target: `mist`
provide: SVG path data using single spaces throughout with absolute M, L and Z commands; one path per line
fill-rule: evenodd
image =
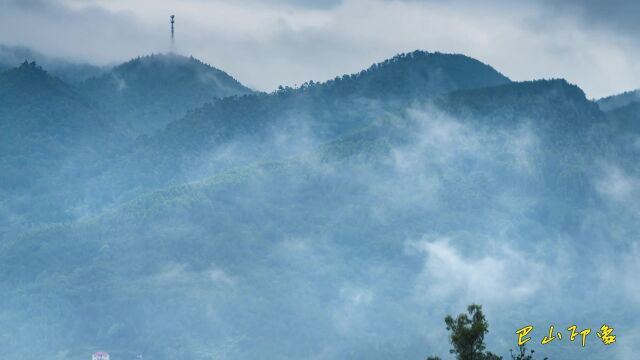
M 108 351 L 113 359 L 396 359 L 453 358 L 444 316 L 461 314 L 469 304 L 481 304 L 489 322 L 487 349 L 505 358 L 517 347 L 516 330 L 533 324 L 530 346 L 541 359 L 633 359 L 632 336 L 638 332 L 640 229 L 640 173 L 636 167 L 640 146 L 638 92 L 614 94 L 637 86 L 635 27 L 625 14 L 603 17 L 591 27 L 600 5 L 504 2 L 378 1 L 237 1 L 136 2 L 9 0 L 0 17 L 0 42 L 35 48 L 0 47 L 0 296 L 0 343 L 7 359 L 86 359 L 95 351 Z M 177 15 L 177 51 L 168 53 L 167 14 Z M 585 348 L 565 335 L 570 325 L 591 329 Z M 619 341 L 606 347 L 595 334 L 604 323 L 613 326 Z M 566 336 L 542 346 L 551 325 Z M 414 48 L 442 49 L 446 53 L 419 51 L 401 53 Z M 591 98 L 614 95 L 598 102 Z
M 461 94 L 411 99 L 411 105 L 357 95 L 344 98 L 341 106 L 325 108 L 331 116 L 317 114 L 318 91 L 331 87 L 327 84 L 216 101 L 157 132 L 150 140 L 139 138 L 127 151 L 108 156 L 96 152 L 100 165 L 87 174 L 86 160 L 67 158 L 61 173 L 86 173 L 69 184 L 48 176 L 51 189 L 70 186 L 72 211 L 65 223 L 31 225 L 18 234 L 5 233 L 2 255 L 3 277 L 2 336 L 8 355 L 30 358 L 45 351 L 60 359 L 82 359 L 90 349 L 109 349 L 113 358 L 130 358 L 139 353 L 151 358 L 238 359 L 261 355 L 267 358 L 423 358 L 429 354 L 448 355 L 443 315 L 460 312 L 468 303 L 482 303 L 492 326 L 487 345 L 505 357 L 514 346 L 514 331 L 531 323 L 539 337 L 553 324 L 597 328 L 603 323 L 615 324 L 617 334 L 633 334 L 639 326 L 632 314 L 640 298 L 635 280 L 639 212 L 634 200 L 640 184 L 636 173 L 618 157 L 617 132 L 603 129 L 604 115 L 576 88 L 561 81 L 506 84 L 494 89 L 515 94 L 516 100 L 492 103 L 490 112 L 459 103 Z M 587 355 L 577 343 L 566 342 L 553 346 L 533 345 L 538 354 L 565 358 L 627 358 L 632 350 L 626 341 L 608 349 L 591 336 Z M 196 119 L 205 116 L 216 125 L 215 109 L 252 109 L 267 100 L 273 114 L 249 113 L 216 130 L 215 141 L 198 148 Z M 164 164 L 152 161 L 153 177 L 135 163 L 165 157 L 164 147 L 176 158 Z M 182 133 L 182 122 L 193 139 L 167 149 L 170 133 Z M 516 95 L 531 88 L 543 103 L 536 104 Z M 535 113 L 549 97 L 563 105 Z M 557 113 L 564 114 L 563 126 L 553 122 Z

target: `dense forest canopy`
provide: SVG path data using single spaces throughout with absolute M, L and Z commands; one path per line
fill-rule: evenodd
M 537 340 L 550 325 L 592 327 L 610 323 L 620 335 L 619 343 L 604 347 L 593 332 L 585 348 L 566 339 L 548 345 L 534 344 L 536 359 L 631 359 L 635 353 L 629 340 L 640 329 L 637 313 L 640 290 L 638 286 L 640 168 L 636 167 L 640 150 L 640 102 L 628 93 L 594 102 L 578 87 L 560 78 L 515 83 L 490 66 L 463 55 L 417 51 L 399 55 L 354 74 L 267 93 L 252 91 L 227 74 L 194 58 L 169 53 L 143 56 L 116 66 L 97 69 L 49 58 L 33 63 L 31 52 L 18 53 L 29 61 L 0 56 L 0 92 L 0 343 L 8 359 L 87 359 L 95 350 L 109 351 L 113 360 L 143 358 L 158 359 L 423 359 L 430 355 L 467 357 L 464 343 L 455 334 L 472 334 L 479 342 L 472 352 L 489 359 L 510 357 L 509 350 L 517 348 L 515 330 L 533 323 Z M 457 312 L 471 302 L 484 304 L 446 322 L 449 333 L 442 323 L 443 315 Z M 532 354 L 520 348 L 511 358 L 531 359 Z M 484 315 L 492 323 L 491 336 L 485 338 Z

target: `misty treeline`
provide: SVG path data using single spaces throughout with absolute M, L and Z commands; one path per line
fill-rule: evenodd
M 513 82 L 488 65 L 462 55 L 416 52 L 395 56 L 358 73 L 266 93 L 252 91 L 227 74 L 193 58 L 172 54 L 143 56 L 113 67 L 99 68 L 44 59 L 35 63 L 24 50 L 0 58 L 0 344 L 7 359 L 87 359 L 95 350 L 108 351 L 114 359 L 152 359 L 421 359 L 430 354 L 448 357 L 447 335 L 471 327 L 477 314 L 486 314 L 493 326 L 485 347 L 506 359 L 514 331 L 522 324 L 576 323 L 594 327 L 593 321 L 612 323 L 620 333 L 632 334 L 640 325 L 634 314 L 638 291 L 640 169 L 636 166 L 640 149 L 639 103 L 630 96 L 598 102 L 588 99 L 580 88 L 561 79 Z M 628 359 L 633 349 L 622 341 L 612 347 L 590 346 L 584 352 L 561 342 L 536 350 L 536 357 L 571 359 Z M 441 317 L 471 303 L 484 304 L 465 319 L 454 318 L 448 334 Z

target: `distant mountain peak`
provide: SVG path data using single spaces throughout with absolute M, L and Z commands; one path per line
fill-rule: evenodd
M 38 69 L 42 69 L 41 67 L 37 65 L 35 61 L 28 62 L 30 61 L 26 60 L 18 67 L 21 68 L 27 68 Z
M 91 103 L 71 86 L 46 71 L 34 61 L 25 61 L 18 66 L 0 74 L 0 107 L 3 111 L 0 117 L 0 123 L 11 128 L 15 133 L 31 134 L 35 133 L 58 134 L 63 133 L 68 130 L 73 133 L 70 129 L 100 129 L 104 131 L 105 127 L 102 121 L 102 116 L 96 112 Z M 64 137 L 66 141 L 74 141 L 72 137 Z
M 111 111 L 120 122 L 125 125 L 134 137 L 142 133 L 150 134 L 163 127 L 169 122 L 183 116 L 188 111 L 220 98 L 251 93 L 252 91 L 226 73 L 192 57 L 169 53 L 170 54 L 153 54 L 134 58 L 113 68 L 103 75 L 89 79 L 81 85 L 84 92 Z
M 211 89 L 210 97 L 223 97 L 231 95 L 248 93 L 253 92 L 226 73 L 191 56 L 187 56 L 170 53 L 162 53 L 137 57 L 115 67 L 108 73 L 100 77 L 89 79 L 86 83 L 96 83 L 116 77 L 121 80 L 143 81 L 146 86 L 148 82 L 169 85 L 167 81 L 177 88 L 184 87 L 190 87 L 204 83 L 209 83 L 216 86 Z M 145 92 L 157 89 L 143 87 Z
M 416 51 L 405 53 L 400 53 L 390 58 L 378 63 L 372 65 L 369 69 L 387 66 L 391 66 L 395 64 L 408 64 L 432 66 L 437 64 L 438 65 L 457 66 L 471 64 L 483 67 L 486 69 L 492 69 L 497 72 L 497 71 L 490 66 L 474 58 L 462 54 L 452 53 L 432 52 L 421 50 L 414 50 Z M 506 80 L 509 80 L 505 75 L 499 74 Z
M 218 70 L 207 64 L 191 56 L 187 56 L 173 53 L 156 53 L 148 55 L 139 56 L 123 63 L 115 67 L 114 70 L 118 69 L 122 70 L 131 69 L 142 66 L 161 66 L 165 67 L 180 66 L 190 66 L 188 65 L 202 66 L 213 69 Z
M 26 76 L 28 75 L 42 77 L 51 77 L 46 70 L 45 70 L 39 65 L 34 61 L 28 61 L 26 60 L 17 67 L 12 70 L 9 70 L 9 72 L 17 75 Z
M 509 83 L 511 80 L 490 66 L 470 57 L 458 54 L 449 54 L 416 50 L 409 53 L 402 53 L 381 62 L 374 64 L 366 69 L 354 74 L 339 76 L 324 83 L 311 83 L 311 88 L 323 87 L 344 96 L 361 96 L 369 98 L 387 98 L 391 97 L 408 98 L 414 97 L 421 98 L 449 93 L 453 91 L 495 86 Z
M 34 61 L 48 72 L 58 78 L 70 84 L 76 84 L 90 77 L 96 76 L 107 69 L 101 67 L 88 64 L 78 60 L 56 57 L 42 54 L 25 47 L 17 46 L 8 46 L 0 44 L 0 71 L 11 69 L 20 65 L 25 60 L 30 62 Z
M 0 95 L 4 94 L 10 97 L 26 96 L 35 97 L 45 94 L 58 93 L 64 93 L 66 96 L 71 95 L 75 96 L 73 89 L 61 80 L 56 77 L 51 75 L 34 61 L 25 61 L 19 66 L 6 71 L 0 74 Z
M 597 102 L 600 107 L 602 111 L 608 111 L 618 109 L 629 105 L 635 103 L 640 103 L 640 89 L 637 90 L 627 91 L 623 93 L 616 95 L 609 96 L 598 100 Z

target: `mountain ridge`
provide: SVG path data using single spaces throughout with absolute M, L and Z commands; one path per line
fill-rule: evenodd
M 90 121 L 96 116 L 97 110 L 91 100 L 81 94 L 72 86 L 53 76 L 34 62 L 25 61 L 18 67 L 11 69 L 0 74 L 0 99 L 5 111 L 3 115 L 5 122 L 10 122 L 14 125 L 25 122 L 23 118 L 31 120 L 39 119 L 39 123 L 34 123 L 32 130 L 37 131 L 43 130 L 43 126 L 51 125 L 64 126 L 65 123 L 80 127 L 85 120 Z M 55 117 L 63 118 L 64 122 L 49 121 Z M 108 126 L 103 120 L 92 123 Z M 82 113 L 72 116 L 70 115 L 75 111 Z
M 636 102 L 640 102 L 640 90 L 632 90 L 630 91 L 626 91 L 620 94 L 613 95 L 602 98 L 596 101 L 603 111 L 612 111 L 630 104 Z
M 125 158 L 145 159 L 135 166 L 147 174 L 151 168 L 157 169 L 154 180 L 143 174 L 144 181 L 163 182 L 164 174 L 176 175 L 183 171 L 192 174 L 220 167 L 235 166 L 227 163 L 225 158 L 204 160 L 211 153 L 230 147 L 237 141 L 252 139 L 252 147 L 233 148 L 238 150 L 236 159 L 245 158 L 250 162 L 262 157 L 274 156 L 279 157 L 291 155 L 304 141 L 323 142 L 338 138 L 345 133 L 367 125 L 382 114 L 402 111 L 405 107 L 424 102 L 453 90 L 508 83 L 511 81 L 489 66 L 467 56 L 416 51 L 397 56 L 374 65 L 356 74 L 346 75 L 321 83 L 307 83 L 298 88 L 281 88 L 271 93 L 255 93 L 221 99 L 191 110 L 184 116 L 170 122 L 156 133 L 139 139 Z M 269 144 L 269 139 L 287 134 L 276 148 Z M 401 74 L 401 79 L 390 84 L 396 74 Z M 469 77 L 469 72 L 478 74 Z
M 580 88 L 561 79 L 514 82 L 487 65 L 462 55 L 413 52 L 378 63 L 356 74 L 267 93 L 238 94 L 211 100 L 206 86 L 194 108 L 173 83 L 189 86 L 200 80 L 196 61 L 184 57 L 148 56 L 128 61 L 100 79 L 92 92 L 72 87 L 29 63 L 10 74 L 23 89 L 5 91 L 23 113 L 7 122 L 8 111 L 0 113 L 0 125 L 41 120 L 55 124 L 51 138 L 46 127 L 24 133 L 31 152 L 23 151 L 19 131 L 0 132 L 8 148 L 0 153 L 2 180 L 19 173 L 11 184 L 0 188 L 0 342 L 7 357 L 30 360 L 50 353 L 55 360 L 82 360 L 100 348 L 116 357 L 209 360 L 213 357 L 255 359 L 425 358 L 425 353 L 447 353 L 448 344 L 426 337 L 455 303 L 478 298 L 491 309 L 492 337 L 501 345 L 513 340 L 514 322 L 532 313 L 541 321 L 574 311 L 576 324 L 588 324 L 594 314 L 605 317 L 622 335 L 637 327 L 638 321 L 622 310 L 634 302 L 617 282 L 609 289 L 602 275 L 603 256 L 613 264 L 635 264 L 638 206 L 636 104 L 604 113 Z M 536 349 L 536 354 L 556 358 L 605 359 L 608 347 L 596 346 L 588 354 L 558 347 Z M 138 118 L 140 127 L 107 142 L 110 130 L 91 125 L 104 123 L 121 130 L 128 116 Z M 85 147 L 82 131 L 63 131 L 66 122 L 77 123 L 88 135 Z M 635 266 L 628 277 L 607 266 L 620 280 L 634 284 Z M 0 76 L 0 105 L 3 98 L 3 72 Z M 163 120 L 154 117 L 165 111 L 173 112 Z M 184 61 L 189 68 L 184 73 L 176 64 Z M 146 102 L 149 111 L 133 112 Z M 153 130 L 146 121 L 157 121 Z
M 23 61 L 36 62 L 49 72 L 67 83 L 75 85 L 86 79 L 100 74 L 108 69 L 108 67 L 92 65 L 87 63 L 68 59 L 45 55 L 26 47 L 18 46 L 9 46 L 0 44 L 0 71 L 10 69 L 20 65 Z
M 90 78 L 80 84 L 79 88 L 104 107 L 104 111 L 112 114 L 122 126 L 130 130 L 134 137 L 141 134 L 150 134 L 164 127 L 167 123 L 184 115 L 187 111 L 224 97 L 251 93 L 252 91 L 223 71 L 191 57 L 168 53 L 170 54 L 154 54 L 135 58 L 114 67 L 101 76 Z

